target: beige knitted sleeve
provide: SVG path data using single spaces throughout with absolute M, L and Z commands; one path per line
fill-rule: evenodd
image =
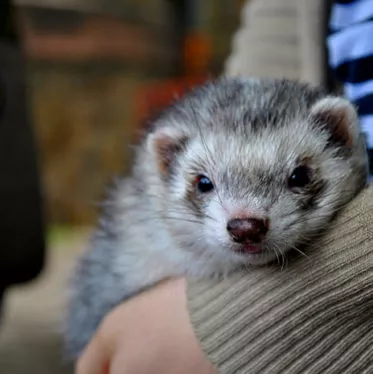
M 226 62 L 225 69 L 226 75 L 231 76 L 246 75 L 264 77 L 271 77 L 296 79 L 316 84 L 324 84 L 324 55 L 323 16 L 324 0 L 248 0 L 243 8 L 240 27 L 233 37 L 231 54 Z
M 221 281 L 188 282 L 188 299 L 191 318 L 197 336 L 206 355 L 221 373 L 272 373 L 313 373 L 373 373 L 373 187 L 368 187 L 337 217 L 329 231 L 308 250 L 308 258 L 301 256 L 284 268 L 276 266 L 237 273 Z

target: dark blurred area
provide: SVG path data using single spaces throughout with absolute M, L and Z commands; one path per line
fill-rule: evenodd
M 96 211 L 95 204 L 101 196 L 104 186 L 112 174 L 128 170 L 131 152 L 129 145 L 135 140 L 149 114 L 168 102 L 177 92 L 206 78 L 220 73 L 229 50 L 231 37 L 237 25 L 242 1 L 214 0 L 185 0 L 18 0 L 15 14 L 26 54 L 28 71 L 29 95 L 40 154 L 46 193 L 46 205 L 49 222 L 55 224 L 87 225 L 94 222 Z

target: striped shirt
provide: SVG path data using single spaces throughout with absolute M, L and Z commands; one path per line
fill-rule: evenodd
M 327 41 L 329 56 L 329 65 L 337 80 L 343 84 L 344 88 L 345 96 L 353 102 L 357 107 L 358 112 L 362 128 L 366 135 L 367 145 L 371 154 L 371 161 L 373 157 L 373 0 L 335 0 L 333 3 L 329 23 L 329 33 Z

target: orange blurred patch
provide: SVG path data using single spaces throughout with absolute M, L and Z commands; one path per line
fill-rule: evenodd
M 146 121 L 152 114 L 161 110 L 177 98 L 181 97 L 188 91 L 195 86 L 199 85 L 206 81 L 208 77 L 200 76 L 193 77 L 188 77 L 151 84 L 145 86 L 138 91 L 135 100 L 137 116 L 137 122 L 139 126 L 140 133 L 146 125 Z

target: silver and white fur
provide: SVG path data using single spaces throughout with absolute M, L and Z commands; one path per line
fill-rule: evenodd
M 241 266 L 266 264 L 277 260 L 291 249 L 299 249 L 325 228 L 336 212 L 353 198 L 367 183 L 367 158 L 355 108 L 343 98 L 329 96 L 320 89 L 286 80 L 239 78 L 231 79 L 222 78 L 197 88 L 165 110 L 154 122 L 137 149 L 131 175 L 118 180 L 104 204 L 99 224 L 93 236 L 88 249 L 79 261 L 71 285 L 71 295 L 65 332 L 68 354 L 73 359 L 78 357 L 104 317 L 115 305 L 164 278 L 175 276 L 210 277 L 225 274 Z M 253 216 L 268 220 L 269 228 L 260 245 L 260 253 L 240 251 L 241 245 L 233 241 L 227 231 L 227 223 L 232 217 Z M 309 184 L 303 188 L 290 189 L 287 181 L 294 169 L 305 162 L 311 173 Z M 205 194 L 197 192 L 195 181 L 198 175 L 205 175 L 213 182 L 214 190 Z

